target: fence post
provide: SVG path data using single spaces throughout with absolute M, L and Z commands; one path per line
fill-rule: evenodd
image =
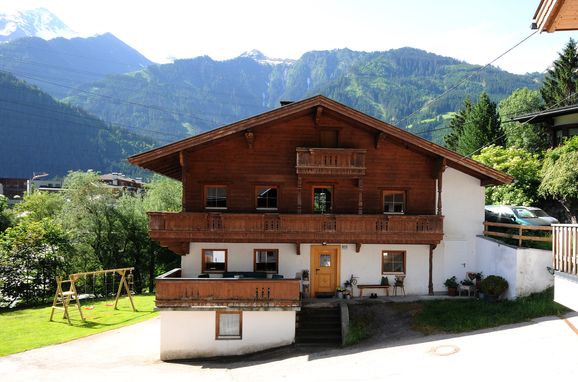
M 518 230 L 519 232 L 519 238 L 518 247 L 522 247 L 522 234 L 523 230 L 522 225 L 520 225 Z

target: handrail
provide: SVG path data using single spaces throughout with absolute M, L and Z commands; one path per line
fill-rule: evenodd
M 551 242 L 552 238 L 551 233 L 553 228 L 550 226 L 529 226 L 516 224 L 500 223 L 485 221 L 483 234 L 486 236 L 492 236 L 496 237 L 514 239 L 518 240 L 518 246 L 523 247 L 523 241 Z M 490 231 L 488 227 L 498 227 L 518 230 L 517 234 L 502 232 Z M 545 236 L 534 236 L 524 235 L 524 231 L 531 231 L 549 232 L 551 235 Z

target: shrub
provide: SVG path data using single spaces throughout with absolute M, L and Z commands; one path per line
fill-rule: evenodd
M 491 275 L 484 278 L 481 282 L 481 289 L 483 293 L 492 296 L 499 296 L 507 290 L 509 285 L 507 281 L 503 277 L 495 275 Z

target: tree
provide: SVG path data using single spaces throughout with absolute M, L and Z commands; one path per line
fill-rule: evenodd
M 450 133 L 445 136 L 444 139 L 446 146 L 453 151 L 457 151 L 458 147 L 458 142 L 463 132 L 463 128 L 466 117 L 468 116 L 471 110 L 472 106 L 470 98 L 466 97 L 463 105 L 461 109 L 456 113 L 452 117 L 449 124 Z
M 506 142 L 507 146 L 513 146 L 531 151 L 543 151 L 549 146 L 549 136 L 547 131 L 543 126 L 529 123 L 511 122 L 501 122 L 506 136 Z M 498 106 L 498 111 L 502 121 L 506 121 L 512 117 L 538 111 L 543 109 L 544 104 L 539 91 L 526 88 L 516 89 L 508 98 L 501 101 Z
M 457 152 L 465 156 L 470 156 L 476 153 L 486 146 L 493 144 L 503 146 L 505 142 L 505 136 L 501 127 L 501 123 L 496 104 L 490 100 L 488 95 L 485 92 L 480 95 L 480 101 L 472 107 L 469 113 L 467 113 L 464 119 L 462 131 L 458 138 L 457 147 Z
M 473 159 L 493 168 L 507 173 L 515 178 L 515 183 L 498 186 L 486 187 L 486 204 L 533 205 L 539 198 L 537 191 L 540 181 L 540 172 L 542 164 L 537 154 L 533 154 L 522 149 L 514 147 L 505 148 L 493 145 L 483 149 L 480 154 L 473 157 Z
M 19 300 L 25 303 L 41 302 L 54 295 L 55 285 L 55 277 L 67 271 L 65 257 L 70 249 L 70 239 L 64 230 L 49 219 L 43 219 L 39 221 L 24 220 L 15 226 L 8 228 L 4 233 L 0 234 L 0 295 L 2 299 L 10 303 Z
M 11 226 L 12 222 L 12 214 L 9 208 L 8 203 L 8 198 L 3 195 L 0 195 L 0 233 L 7 229 L 7 228 Z
M 574 136 L 564 142 L 564 144 L 556 148 L 548 150 L 545 156 L 544 162 L 541 174 L 542 178 L 538 191 L 541 196 L 550 197 L 560 202 L 563 207 L 571 218 L 572 223 L 577 223 L 578 209 L 578 136 Z
M 25 195 L 23 201 L 15 205 L 15 210 L 19 216 L 31 219 L 37 221 L 47 218 L 51 219 L 57 216 L 63 208 L 64 200 L 60 193 L 54 193 L 38 191 Z
M 545 104 L 549 108 L 566 106 L 575 104 L 578 100 L 576 94 L 578 79 L 578 58 L 576 42 L 570 38 L 563 51 L 559 54 L 559 58 L 553 62 L 553 68 L 548 70 L 540 91 Z

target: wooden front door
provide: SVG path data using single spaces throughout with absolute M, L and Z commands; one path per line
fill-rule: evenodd
M 336 289 L 339 285 L 339 270 L 340 250 L 340 246 L 311 246 L 311 269 L 312 285 L 311 296 L 314 297 L 318 294 L 335 294 Z

